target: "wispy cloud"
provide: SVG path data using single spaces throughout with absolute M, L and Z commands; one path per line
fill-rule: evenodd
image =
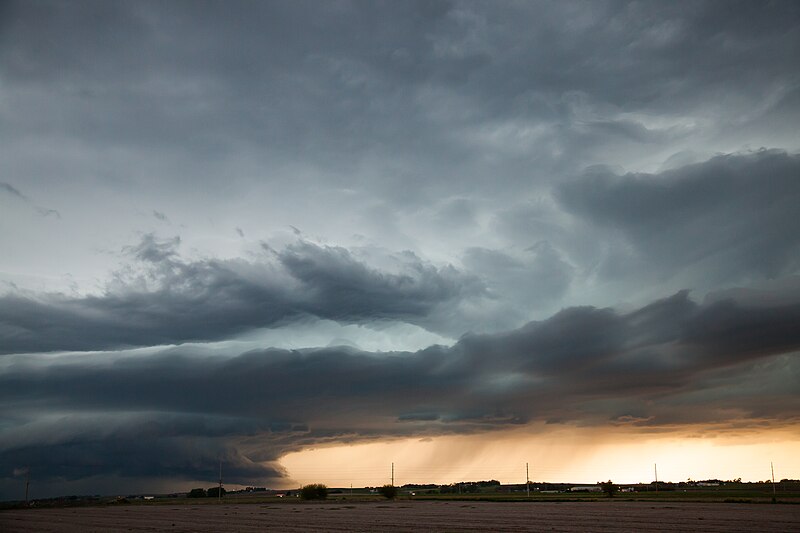
M 8 183 L 0 182 L 0 191 L 3 191 L 9 195 L 22 201 L 29 205 L 38 213 L 44 217 L 53 216 L 60 219 L 61 217 L 60 213 L 56 210 L 42 207 L 34 203 L 29 197 L 22 193 L 16 188 Z

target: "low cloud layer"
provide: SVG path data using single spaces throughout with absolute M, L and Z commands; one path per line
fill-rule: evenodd
M 628 313 L 589 307 L 569 308 L 545 320 L 505 333 L 466 336 L 450 348 L 435 346 L 416 352 L 372 353 L 339 347 L 293 351 L 271 349 L 226 356 L 204 354 L 186 346 L 148 354 L 78 354 L 53 360 L 43 356 L 6 356 L 0 372 L 0 400 L 5 407 L 1 472 L 35 464 L 40 480 L 98 475 L 139 476 L 168 475 L 184 479 L 206 478 L 220 455 L 231 464 L 227 478 L 234 483 L 268 483 L 281 475 L 273 462 L 285 453 L 313 444 L 394 437 L 476 433 L 535 421 L 590 426 L 621 425 L 659 431 L 689 426 L 701 431 L 711 423 L 716 429 L 796 425 L 800 406 L 795 390 L 800 344 L 800 302 L 753 307 L 727 298 L 699 306 L 683 292 Z

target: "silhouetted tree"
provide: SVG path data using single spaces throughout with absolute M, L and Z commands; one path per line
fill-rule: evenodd
M 598 482 L 598 484 L 605 493 L 606 493 L 608 497 L 613 497 L 616 492 L 618 491 L 618 487 L 610 480 L 606 482 Z
M 226 489 L 225 491 L 224 487 L 220 489 L 219 485 L 214 487 L 212 487 L 207 490 L 207 496 L 211 498 L 218 498 L 219 496 L 220 491 L 221 489 L 221 494 L 223 497 L 226 493 Z
M 394 499 L 397 495 L 398 491 L 396 487 L 390 484 L 386 484 L 378 489 L 378 492 L 383 496 L 388 499 Z
M 206 497 L 207 494 L 204 488 L 193 488 L 187 495 L 188 498 L 201 498 Z
M 322 499 L 326 499 L 328 495 L 328 489 L 326 485 L 322 484 L 309 484 L 304 486 L 300 490 L 300 495 L 302 499 L 309 500 Z

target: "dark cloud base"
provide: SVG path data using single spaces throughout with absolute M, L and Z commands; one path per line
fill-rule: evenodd
M 347 442 L 393 437 L 477 433 L 533 422 L 587 425 L 632 425 L 646 431 L 691 425 L 778 426 L 796 423 L 800 406 L 791 376 L 798 373 L 800 303 L 752 307 L 727 298 L 699 306 L 682 292 L 629 313 L 590 307 L 569 308 L 549 318 L 506 333 L 465 336 L 452 347 L 433 346 L 418 352 L 372 353 L 341 347 L 295 351 L 272 349 L 252 351 L 228 357 L 198 355 L 189 347 L 168 348 L 152 355 L 90 354 L 58 357 L 7 355 L 0 375 L 0 402 L 4 406 L 1 472 L 8 477 L 15 468 L 33 466 L 40 482 L 97 476 L 207 478 L 221 456 L 229 463 L 228 478 L 231 483 L 267 483 L 282 475 L 273 462 L 287 452 L 322 442 Z

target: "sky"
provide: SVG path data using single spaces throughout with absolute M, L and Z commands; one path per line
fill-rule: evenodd
M 0 2 L 0 454 L 0 499 L 21 498 L 29 476 L 32 496 L 173 491 L 215 484 L 222 460 L 226 486 L 295 487 L 304 482 L 387 484 L 392 461 L 401 482 L 447 483 L 471 477 L 523 483 L 526 461 L 539 481 L 652 481 L 657 462 L 661 479 L 768 479 L 771 460 L 778 478 L 800 478 L 800 76 L 800 4 L 791 1 L 581 2 L 370 1 L 154 2 L 33 0 Z

